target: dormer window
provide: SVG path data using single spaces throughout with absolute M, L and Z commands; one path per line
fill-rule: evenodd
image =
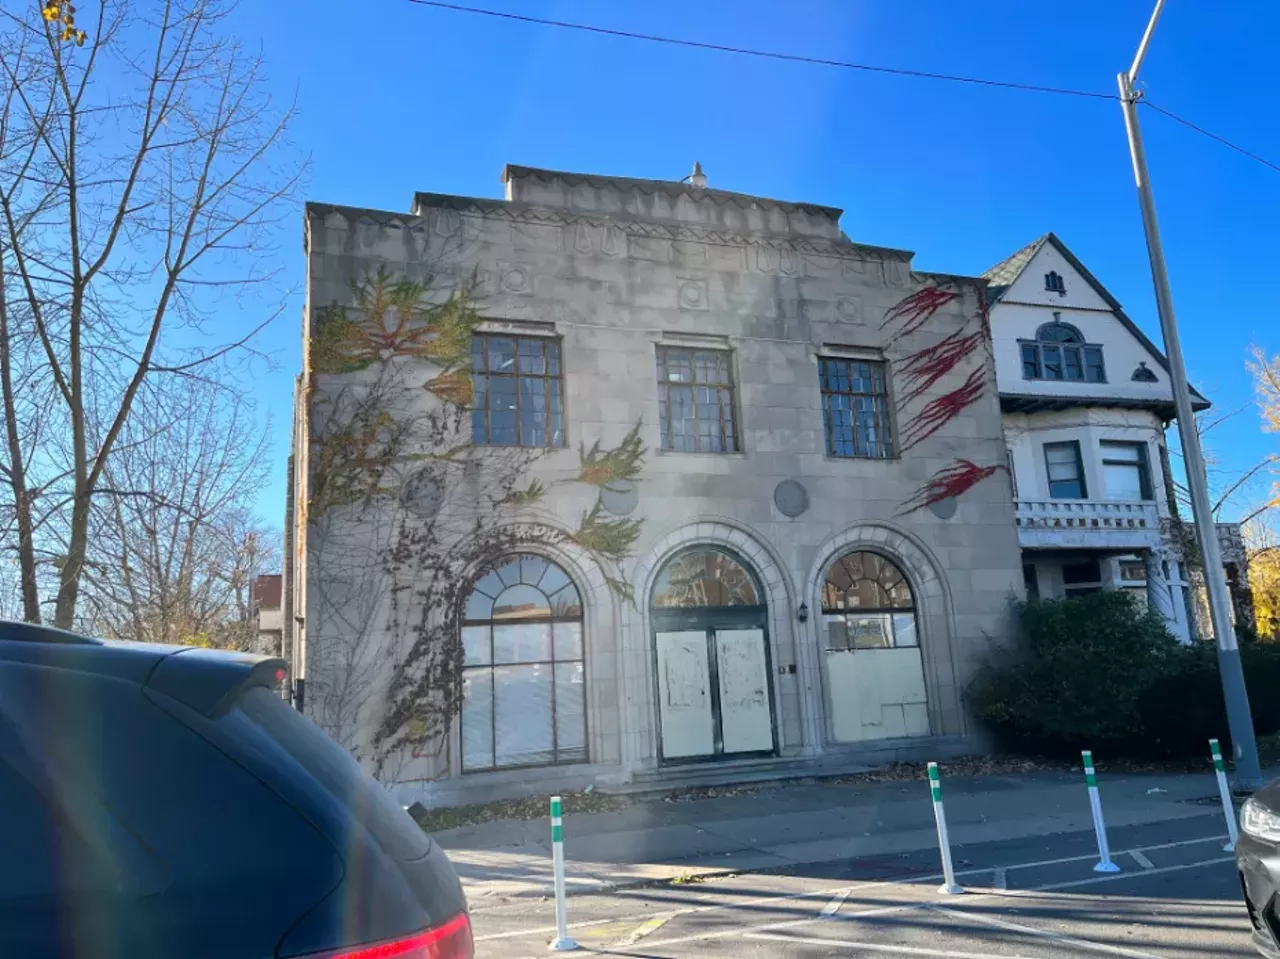
M 1045 276 L 1045 291 L 1058 293 L 1060 296 L 1064 296 L 1066 292 L 1065 283 L 1063 277 L 1055 271 L 1049 271 Z
M 1062 321 L 1055 312 L 1055 320 L 1039 327 L 1034 341 L 1020 340 L 1020 347 L 1024 380 L 1051 380 L 1102 383 L 1106 382 L 1105 368 L 1101 346 L 1088 344 L 1078 329 Z

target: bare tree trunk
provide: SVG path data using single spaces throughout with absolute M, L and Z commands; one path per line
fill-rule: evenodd
M 74 626 L 81 579 L 87 551 L 90 510 L 90 495 L 87 489 L 78 490 L 72 504 L 68 547 L 60 574 L 60 587 L 57 597 L 53 625 L 65 629 L 70 629 Z
M 18 555 L 24 621 L 36 623 L 41 621 L 31 503 L 26 481 L 27 469 L 21 441 L 16 400 L 12 377 L 11 335 L 5 286 L 3 247 L 0 247 L 0 393 L 3 399 L 6 438 L 9 456 L 6 472 L 12 492 L 18 538 Z
M 164 392 L 161 384 L 199 375 L 217 380 L 223 365 L 284 308 L 274 292 L 253 329 L 211 348 L 193 348 L 191 336 L 172 336 L 173 327 L 199 330 L 211 311 L 207 291 L 232 288 L 243 293 L 273 278 L 259 268 L 274 247 L 274 226 L 305 165 L 300 159 L 282 174 L 283 137 L 294 107 L 273 105 L 258 56 L 243 51 L 227 21 L 229 6 L 219 0 L 169 0 L 137 10 L 125 0 L 84 0 L 80 23 L 71 4 L 17 6 L 0 17 L 0 287 L 0 387 L 4 392 L 6 465 L 0 461 L 0 496 L 13 499 L 25 616 L 38 619 L 42 608 L 41 586 L 52 592 L 50 566 L 57 569 L 52 621 L 60 627 L 75 627 L 86 577 L 97 576 L 93 524 L 105 522 L 102 496 L 169 496 L 170 489 L 113 489 L 107 470 L 140 409 Z M 19 370 L 51 397 L 56 429 L 40 432 L 23 420 L 30 411 Z M 167 606 L 161 612 L 177 632 L 191 625 Z M 24 332 L 22 365 L 15 365 L 15 324 Z M 171 586 L 184 596 L 193 591 L 190 575 Z M 111 583 L 116 601 L 128 590 Z M 147 548 L 140 542 L 130 552 L 136 557 Z

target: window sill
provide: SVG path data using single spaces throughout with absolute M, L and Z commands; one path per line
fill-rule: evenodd
M 900 455 L 895 455 L 887 457 L 859 456 L 841 456 L 824 453 L 823 457 L 825 461 L 835 463 L 899 463 L 904 458 Z
M 532 445 L 477 443 L 473 441 L 469 444 L 471 449 L 478 450 L 555 451 L 569 449 L 568 444 L 548 445 L 537 446 Z
M 683 456 L 710 457 L 734 459 L 745 459 L 748 455 L 746 451 L 727 451 L 723 452 L 711 451 L 689 451 L 657 448 L 654 453 L 659 456 Z

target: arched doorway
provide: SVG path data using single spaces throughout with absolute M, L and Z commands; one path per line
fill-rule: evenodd
M 671 557 L 658 574 L 651 598 L 651 616 L 658 702 L 659 756 L 661 762 L 687 762 L 775 753 L 776 745 L 765 595 L 756 575 L 739 559 L 726 551 L 710 547 L 694 547 Z
M 464 606 L 462 632 L 464 660 L 461 723 L 462 768 L 466 772 L 500 768 L 584 762 L 587 758 L 583 624 L 583 611 L 579 591 L 561 567 L 533 554 L 512 554 L 473 584 Z
M 930 726 L 915 601 L 910 584 L 898 565 L 880 553 L 856 550 L 842 554 L 828 568 L 821 598 L 830 732 L 837 743 L 929 735 Z

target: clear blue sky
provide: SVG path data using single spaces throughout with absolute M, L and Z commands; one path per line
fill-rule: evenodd
M 679 179 L 700 159 L 713 187 L 842 207 L 844 231 L 855 241 L 913 249 L 917 268 L 976 274 L 1049 229 L 1058 234 L 1159 343 L 1158 326 L 1119 104 L 753 59 L 532 26 L 422 7 L 405 0 L 286 0 L 241 6 L 234 21 L 247 44 L 263 44 L 273 84 L 285 98 L 297 90 L 302 111 L 292 138 L 312 154 L 312 173 L 302 199 L 406 211 L 415 190 L 498 197 L 504 162 L 613 175 Z M 1113 92 L 1150 14 L 1150 0 L 1079 0 L 1071 4 L 999 0 L 905 2 L 881 0 L 481 0 L 478 6 L 636 31 L 875 64 Z M 1248 407 L 1212 433 L 1209 445 L 1226 472 L 1245 468 L 1280 445 L 1280 437 L 1262 433 L 1244 363 L 1251 343 L 1280 353 L 1280 328 L 1267 282 L 1280 255 L 1280 175 L 1145 109 L 1142 117 L 1190 376 L 1221 412 Z M 1279 82 L 1268 66 L 1280 20 L 1274 1 L 1171 0 L 1143 72 L 1149 99 L 1280 163 Z M 292 376 L 299 368 L 300 291 L 294 308 L 263 337 L 277 367 L 259 380 L 259 400 L 275 414 L 273 482 L 259 504 L 265 520 L 282 522 Z M 301 205 L 279 248 L 286 278 L 302 290 Z

